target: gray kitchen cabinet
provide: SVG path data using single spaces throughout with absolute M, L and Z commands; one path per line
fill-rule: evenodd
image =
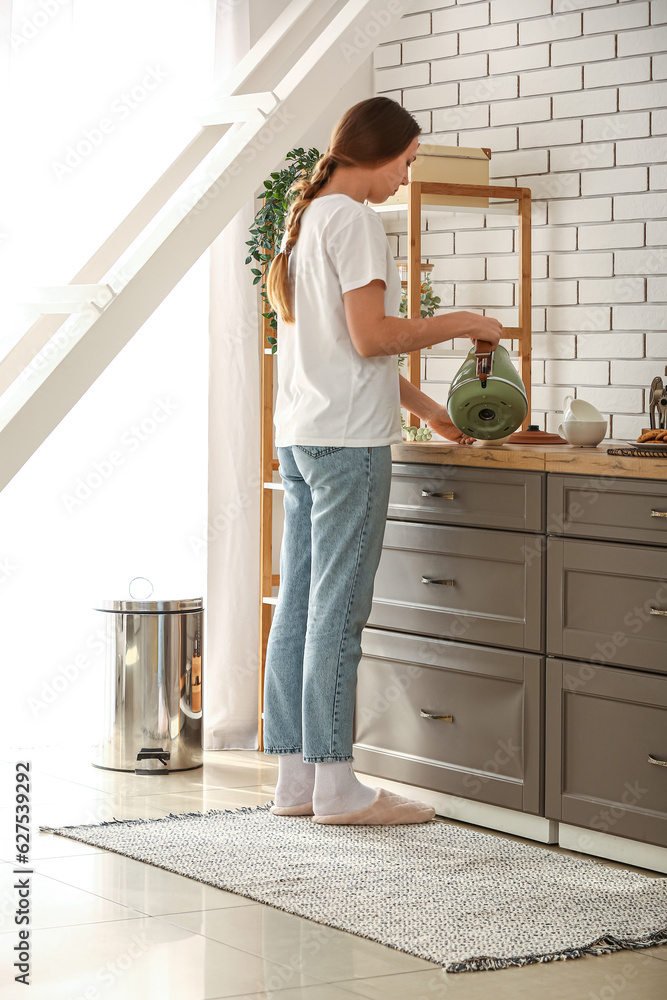
M 429 521 L 485 528 L 498 528 L 538 532 L 543 530 L 545 479 L 544 473 L 529 471 L 488 469 L 405 463 L 393 463 L 388 517 L 406 520 Z
M 376 575 L 372 610 L 362 638 L 355 711 L 354 758 L 359 770 L 382 777 L 667 848 L 667 499 L 667 482 L 613 475 L 593 476 L 489 467 L 478 468 L 394 461 L 382 556 Z M 500 764 L 493 757 L 504 738 L 510 749 Z
M 547 552 L 547 653 L 663 672 L 667 671 L 667 550 L 659 547 L 566 538 L 551 536 Z
M 612 478 L 606 476 L 590 477 L 550 474 L 548 478 L 547 533 L 660 545 L 667 545 L 667 482 Z
M 667 676 L 548 657 L 546 667 L 547 682 L 546 745 L 546 816 L 578 826 L 667 848 Z
M 364 634 L 363 657 L 359 667 L 354 755 L 357 767 L 366 772 L 510 808 L 542 814 L 542 721 L 544 657 L 369 628 Z
M 536 651 L 542 650 L 542 554 L 532 535 L 514 532 L 389 520 L 386 524 L 381 558 L 375 580 L 373 604 L 368 624 L 383 627 Z

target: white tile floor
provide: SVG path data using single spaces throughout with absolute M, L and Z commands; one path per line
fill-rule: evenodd
M 380 1000 L 490 1000 L 638 1000 L 667 999 L 667 946 L 496 972 L 447 975 L 438 966 L 378 944 L 117 855 L 53 835 L 38 833 L 38 826 L 98 822 L 102 820 L 162 816 L 167 813 L 260 804 L 272 800 L 277 772 L 275 758 L 253 751 L 207 752 L 203 769 L 151 778 L 94 769 L 89 755 L 52 749 L 4 751 L 0 770 L 3 792 L 0 814 L 0 996 L 5 1000 L 27 996 L 33 1000 L 208 1000 L 233 997 L 243 1000 L 341 1000 L 364 997 Z M 15 760 L 30 760 L 32 764 L 32 954 L 30 992 L 14 982 L 17 936 L 15 922 L 13 794 L 9 795 Z

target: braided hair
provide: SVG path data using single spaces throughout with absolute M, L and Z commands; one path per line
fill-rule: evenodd
M 380 96 L 359 102 L 345 112 L 334 127 L 327 150 L 317 162 L 310 175 L 299 179 L 289 190 L 298 192 L 288 213 L 281 249 L 272 261 L 267 281 L 266 293 L 270 303 L 285 323 L 294 323 L 295 319 L 292 308 L 288 275 L 289 256 L 298 239 L 303 213 L 313 199 L 329 182 L 338 166 L 379 166 L 399 156 L 421 132 L 419 125 L 409 112 L 391 98 Z

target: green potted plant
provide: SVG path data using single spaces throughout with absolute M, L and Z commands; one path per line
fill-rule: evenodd
M 421 318 L 433 317 L 441 301 L 440 297 L 435 295 L 432 287 L 430 277 L 428 277 L 421 283 Z M 407 317 L 407 290 L 404 289 L 402 295 L 399 311 L 401 317 Z M 399 355 L 399 367 L 403 364 L 407 356 L 404 354 Z
M 435 296 L 429 276 L 421 284 L 421 318 L 433 316 L 441 301 L 440 297 Z M 401 416 L 401 425 L 408 441 L 427 441 L 432 439 L 432 430 L 428 427 L 407 426 L 403 416 Z M 407 290 L 404 288 L 399 310 L 399 316 L 407 317 Z M 399 370 L 408 355 L 402 353 L 398 360 Z

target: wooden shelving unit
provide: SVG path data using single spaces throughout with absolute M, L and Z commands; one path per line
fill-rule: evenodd
M 529 188 L 493 185 L 477 185 L 448 182 L 412 181 L 408 184 L 407 208 L 408 259 L 407 264 L 407 316 L 413 318 L 421 316 L 422 230 L 423 195 L 444 195 L 454 197 L 477 197 L 505 199 L 518 202 L 518 327 L 504 328 L 504 339 L 517 340 L 519 351 L 519 372 L 526 388 L 528 403 L 527 415 L 522 425 L 524 430 L 530 422 L 531 408 L 531 192 Z M 282 487 L 273 482 L 273 473 L 280 465 L 274 456 L 273 429 L 274 359 L 266 338 L 272 335 L 269 321 L 262 317 L 261 330 L 262 363 L 261 368 L 261 397 L 262 403 L 261 442 L 260 554 L 258 735 L 259 749 L 263 751 L 263 693 L 265 658 L 275 599 L 272 593 L 273 587 L 279 585 L 279 575 L 272 572 L 273 491 Z M 420 352 L 416 350 L 407 354 L 407 379 L 419 388 L 421 384 L 420 369 Z M 407 412 L 406 424 L 419 427 L 418 415 Z M 497 206 L 466 210 L 478 213 L 492 213 Z
M 471 185 L 448 182 L 413 181 L 408 184 L 407 205 L 408 263 L 408 285 L 407 290 L 408 318 L 421 316 L 421 250 L 422 232 L 421 217 L 423 195 L 445 195 L 453 197 L 485 196 L 510 200 L 518 202 L 518 327 L 504 327 L 504 339 L 517 340 L 519 353 L 519 373 L 525 385 L 528 403 L 527 415 L 522 425 L 523 430 L 530 424 L 531 404 L 531 192 L 529 188 L 492 185 Z M 420 372 L 420 350 L 408 353 L 406 378 L 419 388 L 421 383 Z M 420 421 L 416 414 L 408 413 L 406 419 L 408 425 L 419 426 Z M 493 205 L 487 209 L 470 209 L 479 213 L 492 212 Z

